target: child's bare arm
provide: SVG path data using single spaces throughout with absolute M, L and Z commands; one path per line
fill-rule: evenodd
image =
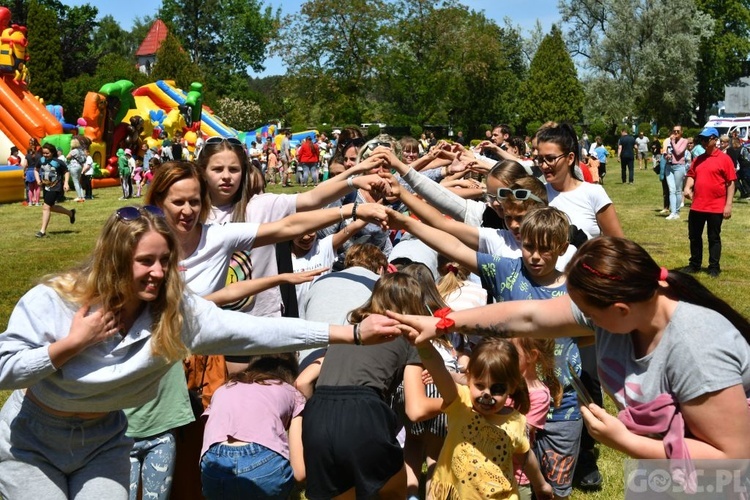
M 458 391 L 455 383 L 442 358 L 432 344 L 429 341 L 416 346 L 423 364 L 425 368 L 429 371 L 438 390 L 443 398 L 443 408 L 447 408 L 458 396 Z
M 292 419 L 288 433 L 290 461 L 293 471 L 294 477 L 297 482 L 303 482 L 306 478 L 306 470 L 303 456 L 302 429 L 302 416 L 300 415 Z
M 526 452 L 526 460 L 524 468 L 524 471 L 530 482 L 534 493 L 537 499 L 550 499 L 554 498 L 554 492 L 551 486 L 547 482 L 540 469 L 538 461 L 534 453 L 530 450 Z

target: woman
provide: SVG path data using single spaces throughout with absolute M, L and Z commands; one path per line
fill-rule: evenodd
M 513 335 L 547 337 L 594 335 L 603 385 L 620 409 L 627 410 L 627 416 L 638 425 L 638 414 L 666 401 L 674 403 L 685 422 L 683 447 L 693 459 L 750 458 L 750 422 L 747 399 L 750 395 L 750 323 L 727 304 L 710 292 L 691 276 L 659 267 L 642 247 L 627 239 L 603 236 L 584 243 L 568 266 L 568 295 L 548 300 L 542 308 L 531 301 L 499 304 L 449 314 L 447 319 L 455 322 L 456 331 L 496 336 Z M 634 458 L 660 459 L 669 458 L 662 437 L 635 432 L 595 403 L 582 408 L 585 423 L 594 438 Z M 408 317 L 389 313 L 391 317 L 408 324 L 419 332 L 420 341 L 435 335 L 435 318 Z M 676 429 L 653 430 L 662 434 Z M 724 425 L 716 425 L 719 417 Z
M 155 396 L 161 377 L 190 351 L 204 353 L 255 353 L 292 350 L 304 346 L 354 341 L 353 327 L 311 323 L 300 320 L 252 318 L 240 313 L 225 311 L 186 291 L 179 271 L 179 244 L 162 212 L 153 208 L 122 207 L 108 218 L 88 261 L 74 269 L 49 277 L 22 297 L 10 317 L 7 330 L 0 338 L 0 389 L 16 389 L 0 411 L 0 494 L 5 498 L 95 498 L 124 499 L 128 498 L 130 439 L 125 437 L 127 422 L 121 409 L 143 405 Z M 374 316 L 360 324 L 357 337 L 367 344 L 398 333 L 393 321 Z

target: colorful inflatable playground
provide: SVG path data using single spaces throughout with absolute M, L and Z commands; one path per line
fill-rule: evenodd
M 90 153 L 96 165 L 93 184 L 94 188 L 118 185 L 116 161 L 118 150 L 128 148 L 134 151 L 141 151 L 144 144 L 158 151 L 164 137 L 174 138 L 177 131 L 181 132 L 188 151 L 194 152 L 199 135 L 205 138 L 213 136 L 237 137 L 249 146 L 251 142 L 273 137 L 277 148 L 282 138 L 274 124 L 261 127 L 254 131 L 240 132 L 228 126 L 203 103 L 202 83 L 193 83 L 187 92 L 176 87 L 174 82 L 162 80 L 136 88 L 132 81 L 122 80 L 104 85 L 96 92 L 90 92 L 85 96 L 82 116 L 73 124 L 66 123 L 61 106 L 45 105 L 40 98 L 31 94 L 27 89 L 28 73 L 26 66 L 29 56 L 26 50 L 26 28 L 10 24 L 11 13 L 7 8 L 0 7 L 0 203 L 16 202 L 24 200 L 24 185 L 22 167 L 5 164 L 13 146 L 25 155 L 31 137 L 38 139 L 40 143 L 50 142 L 68 154 L 72 135 L 79 134 L 91 139 Z M 292 141 L 300 141 L 315 131 L 293 134 Z

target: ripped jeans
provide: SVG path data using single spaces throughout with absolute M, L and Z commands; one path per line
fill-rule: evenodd
M 136 438 L 130 456 L 130 491 L 129 496 L 130 500 L 137 500 L 139 487 L 142 486 L 142 500 L 168 500 L 170 495 L 176 455 L 176 445 L 175 438 L 171 431 L 146 438 Z

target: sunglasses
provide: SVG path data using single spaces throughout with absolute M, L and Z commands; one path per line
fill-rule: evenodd
M 351 147 L 354 146 L 358 148 L 362 147 L 365 143 L 366 142 L 364 138 L 358 137 L 359 138 L 354 138 L 350 139 L 343 143 L 342 151 L 345 151 Z
M 682 133 L 682 131 L 677 129 L 676 129 L 671 132 L 675 133 Z
M 117 209 L 115 213 L 118 219 L 124 221 L 131 221 L 139 219 L 143 216 L 143 211 L 155 217 L 164 218 L 165 216 L 164 212 L 158 207 L 151 205 L 146 205 L 141 207 L 131 206 L 127 206 Z
M 373 150 L 380 146 L 384 146 L 388 148 L 391 148 L 391 143 L 389 142 L 373 142 L 369 144 L 368 143 L 367 150 L 370 151 L 375 151 Z
M 536 202 L 540 203 L 544 203 L 540 198 L 533 194 L 530 190 L 526 189 L 518 189 L 502 188 L 498 188 L 497 192 L 497 196 L 487 195 L 492 199 L 497 199 L 503 201 L 512 197 L 519 201 L 524 201 L 530 199 Z
M 212 136 L 205 141 L 205 145 L 217 145 L 226 142 L 233 146 L 243 147 L 243 143 L 238 139 L 234 137 L 230 137 Z
M 548 155 L 544 156 L 538 155 L 536 158 L 539 165 L 547 164 L 548 165 L 552 165 L 559 159 L 567 155 L 569 153 L 563 153 L 559 155 Z

